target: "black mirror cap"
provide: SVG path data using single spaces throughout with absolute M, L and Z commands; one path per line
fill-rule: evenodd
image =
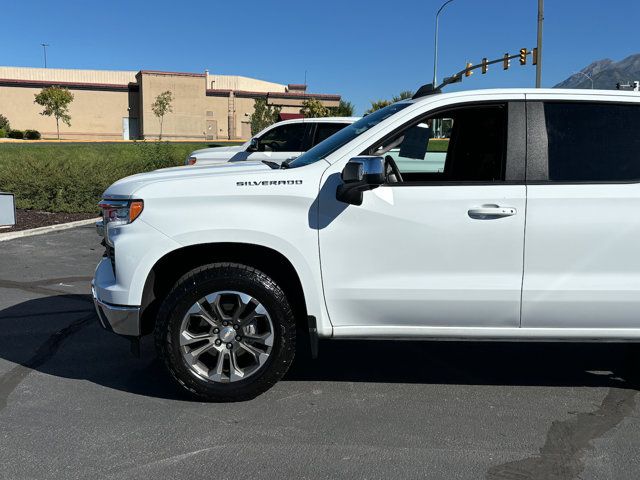
M 340 201 L 358 206 L 362 204 L 364 191 L 373 189 L 385 183 L 385 162 L 382 157 L 366 156 L 351 158 L 342 171 L 342 181 L 344 182 L 337 187 L 336 198 Z
M 364 183 L 371 186 L 378 186 L 385 183 L 385 162 L 383 157 L 369 156 L 352 157 L 342 171 L 342 179 L 345 184 L 365 182 Z
M 359 182 L 363 181 L 364 177 L 364 168 L 362 163 L 349 161 L 342 171 L 341 178 L 344 183 L 350 183 Z

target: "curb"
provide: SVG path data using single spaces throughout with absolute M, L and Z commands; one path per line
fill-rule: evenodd
M 0 233 L 0 242 L 20 238 L 45 234 L 51 232 L 65 230 L 76 227 L 92 224 L 98 221 L 98 217 L 94 218 L 66 223 L 47 226 L 7 233 Z

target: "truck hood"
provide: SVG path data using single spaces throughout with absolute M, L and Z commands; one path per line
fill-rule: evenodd
M 242 176 L 246 174 L 258 173 L 273 170 L 269 166 L 261 162 L 255 161 L 245 161 L 243 162 L 218 164 L 214 165 L 194 166 L 184 167 L 184 166 L 161 169 L 145 173 L 136 174 L 119 180 L 110 186 L 103 194 L 104 197 L 130 197 L 134 195 L 136 191 L 149 184 L 160 182 L 170 182 L 175 180 L 198 179 L 209 177 L 215 175 L 235 175 Z
M 244 144 L 243 145 L 233 146 L 219 147 L 215 147 L 197 150 L 192 152 L 189 156 L 195 156 L 201 158 L 219 158 L 223 156 L 229 156 L 228 154 L 238 153 L 244 151 L 246 148 Z

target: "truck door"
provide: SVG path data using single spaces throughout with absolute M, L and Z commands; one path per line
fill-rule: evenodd
M 637 251 L 640 232 L 640 139 L 637 131 L 640 120 L 640 103 L 611 103 L 610 98 L 591 96 L 589 102 L 536 101 L 528 103 L 528 190 L 522 313 L 522 326 L 538 328 L 640 328 L 640 256 Z
M 362 206 L 345 205 L 335 199 L 335 189 L 320 198 L 320 211 L 326 218 L 319 232 L 321 263 L 326 304 L 335 331 L 350 335 L 378 333 L 384 335 L 404 335 L 416 333 L 415 327 L 519 327 L 525 214 L 524 156 L 525 128 L 524 102 L 476 104 L 444 110 L 415 120 L 367 148 L 362 154 L 386 156 L 397 164 L 400 175 L 388 175 L 387 184 L 365 193 Z M 450 127 L 445 139 L 435 139 L 429 131 L 434 120 Z

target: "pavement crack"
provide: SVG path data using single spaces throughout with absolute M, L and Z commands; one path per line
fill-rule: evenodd
M 95 311 L 76 320 L 67 326 L 54 333 L 44 342 L 38 347 L 33 357 L 22 364 L 17 365 L 0 377 L 0 412 L 7 406 L 8 398 L 11 394 L 30 372 L 48 362 L 56 353 L 65 340 L 86 326 L 95 319 Z
M 610 388 L 600 406 L 595 411 L 579 413 L 567 420 L 553 422 L 547 434 L 546 440 L 539 453 L 528 458 L 491 467 L 487 473 L 486 478 L 490 480 L 531 480 L 535 479 L 554 480 L 578 479 L 584 469 L 583 456 L 586 450 L 592 447 L 591 442 L 615 427 L 633 412 L 637 393 L 635 389 Z

